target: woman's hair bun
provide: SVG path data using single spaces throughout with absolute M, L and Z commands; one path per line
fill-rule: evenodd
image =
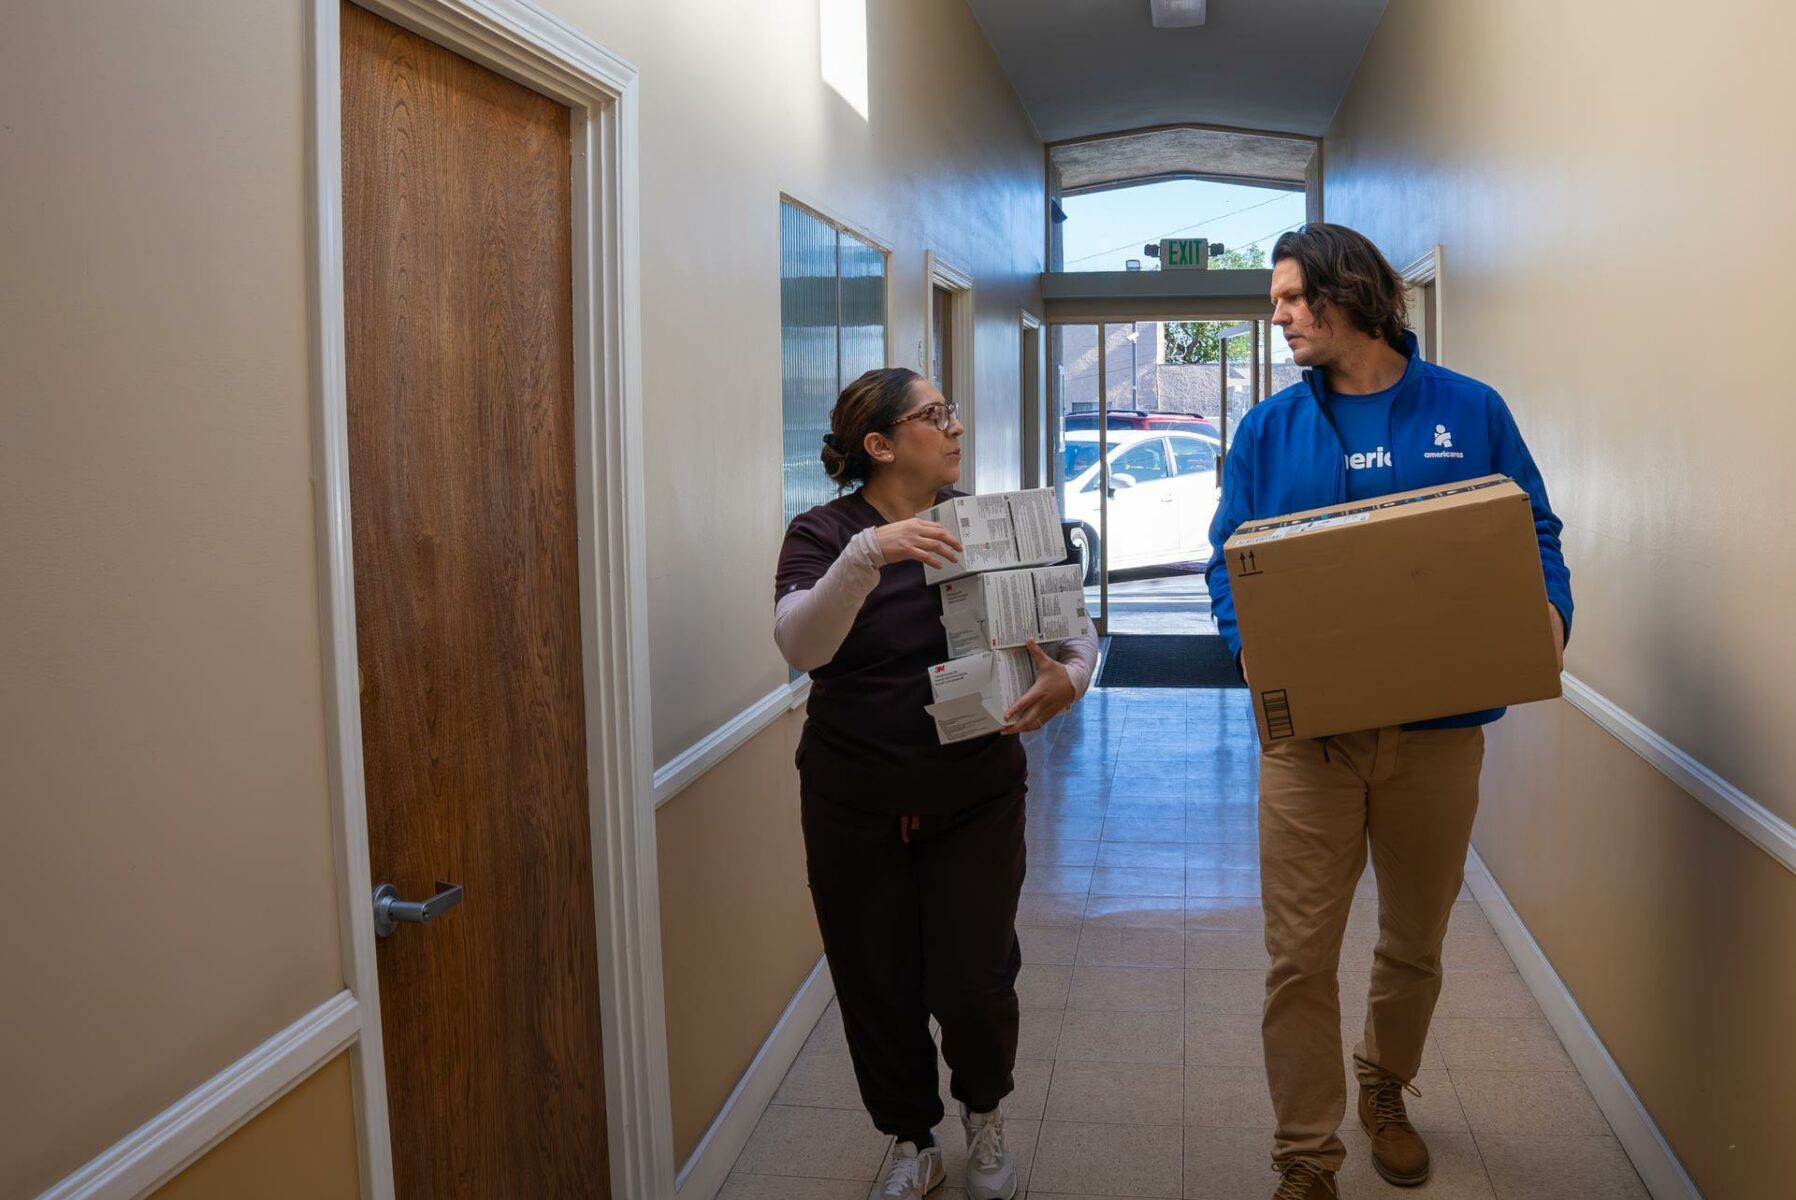
M 867 434 L 889 430 L 908 406 L 910 388 L 922 378 L 917 372 L 904 368 L 884 368 L 866 372 L 844 388 L 830 414 L 831 430 L 824 435 L 820 458 L 830 479 L 844 490 L 870 477 L 874 464 L 864 448 Z

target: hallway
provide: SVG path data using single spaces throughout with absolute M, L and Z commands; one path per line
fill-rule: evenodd
M 1237 1200 L 1269 1193 L 1276 1180 L 1267 1166 L 1271 1126 L 1258 1034 L 1265 956 L 1259 908 L 1255 810 L 1257 743 L 1246 691 L 1093 690 L 1072 713 L 1048 726 L 1031 744 L 1030 868 L 1018 920 L 1025 964 L 1018 987 L 1024 1013 L 1016 1084 L 1004 1111 L 1027 1195 L 1038 1200 L 1095 1196 Z M 1648 1195 L 1470 890 L 1464 888 L 1446 941 L 1446 980 L 1411 1113 L 1435 1153 L 1435 1175 L 1417 1197 L 1606 1200 Z M 863 1200 L 890 1150 L 862 1111 L 833 1001 L 746 1146 L 721 1196 L 726 1200 Z M 1342 956 L 1343 1050 L 1349 1060 L 1363 1017 L 1377 913 L 1370 872 L 1362 879 Z M 1349 1155 L 1341 1183 L 1347 1198 L 1406 1194 L 1378 1180 L 1350 1110 L 1342 1133 Z M 942 1093 L 950 1115 L 936 1133 L 948 1163 L 948 1185 L 932 1195 L 957 1200 L 965 1147 L 942 1068 Z
M 850 769 L 831 782 L 956 805 L 957 730 L 926 727 L 937 670 L 973 643 L 937 637 L 938 599 L 903 597 L 915 657 L 860 691 L 850 676 L 898 659 L 776 637 L 781 605 L 855 555 L 792 525 L 853 487 L 935 472 L 996 514 L 998 493 L 1038 492 L 1044 561 L 1052 499 L 1097 630 L 1124 653 L 1171 634 L 1201 667 L 1245 570 L 1205 571 L 1238 519 L 1283 521 L 1318 505 L 1509 474 L 1527 493 L 1564 657 L 1487 729 L 1471 861 L 1445 946 L 1447 976 L 1412 1109 L 1436 1153 L 1425 1198 L 1735 1200 L 1789 1196 L 1796 1050 L 1796 637 L 1792 637 L 1796 416 L 1777 381 L 1796 225 L 1764 215 L 1796 176 L 1766 121 L 1796 101 L 1796 4 L 1647 5 L 1411 0 L 172 0 L 151 4 L 8 0 L 1 50 L 0 292 L 0 908 L 22 915 L 0 937 L 0 1200 L 397 1200 L 578 1195 L 600 1200 L 863 1200 L 892 1150 L 860 1106 L 808 881 L 801 823 L 808 720 L 920 757 L 911 780 Z M 1260 1028 L 1267 964 L 1260 908 L 1257 735 L 1246 692 L 1100 689 L 1029 739 L 1028 876 L 1020 901 L 1022 1040 L 1007 1128 L 1035 1200 L 1266 1200 L 1276 1188 Z M 1468 684 L 1521 662 L 1459 598 L 1518 598 L 1427 552 L 1377 563 L 1357 550 L 1290 595 L 1342 635 L 1292 657 L 1341 685 L 1340 730 L 1410 719 L 1356 710 L 1425 668 Z M 1344 945 L 1342 1074 L 1364 1016 L 1378 912 L 1365 878 Z M 1344 1196 L 1387 1195 L 1350 1108 Z M 1374 629 L 1424 579 L 1456 586 L 1420 626 Z M 959 1113 L 949 1114 L 943 1200 L 967 1200 Z M 1270 707 L 1320 721 L 1296 683 L 1266 669 Z M 890 558 L 847 630 L 903 635 L 867 609 Z M 924 418 L 900 370 L 947 402 Z

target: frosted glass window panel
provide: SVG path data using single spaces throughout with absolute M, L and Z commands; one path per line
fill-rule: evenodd
M 841 301 L 838 261 L 838 233 L 834 227 L 795 205 L 781 204 L 781 332 L 784 435 L 783 460 L 783 527 L 800 513 L 834 498 L 837 490 L 824 471 L 819 458 L 831 408 L 839 391 Z
M 881 250 L 844 231 L 840 236 L 841 314 L 840 349 L 840 386 L 844 387 L 866 371 L 887 366 L 886 321 L 886 258 Z

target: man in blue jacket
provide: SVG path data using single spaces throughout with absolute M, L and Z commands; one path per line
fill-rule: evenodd
M 1359 1084 L 1358 1113 L 1381 1177 L 1403 1187 L 1428 1178 L 1429 1152 L 1406 1115 L 1404 1096 L 1418 1070 L 1441 981 L 1441 949 L 1462 878 L 1479 791 L 1484 725 L 1503 715 L 1494 710 L 1310 741 L 1279 742 L 1261 748 L 1259 813 L 1262 898 L 1270 960 L 1262 1029 L 1266 1066 L 1277 1124 L 1273 1160 L 1282 1177 L 1274 1200 L 1320 1200 L 1338 1195 L 1335 1178 L 1346 1153 L 1338 1134 L 1346 1102 L 1336 968 L 1356 889 L 1370 852 L 1378 893 L 1378 928 L 1365 1031 L 1353 1057 Z M 1573 617 L 1569 578 L 1543 481 L 1505 403 L 1491 387 L 1421 360 L 1407 328 L 1402 280 L 1369 239 L 1346 227 L 1316 223 L 1280 237 L 1273 252 L 1273 317 L 1305 372 L 1304 380 L 1253 409 L 1241 422 L 1226 459 L 1223 495 L 1209 536 L 1214 550 L 1206 571 L 1217 626 L 1250 682 L 1254 663 L 1242 658 L 1223 545 L 1243 522 L 1497 473 L 1511 476 L 1531 497 L 1553 626 L 1561 652 Z

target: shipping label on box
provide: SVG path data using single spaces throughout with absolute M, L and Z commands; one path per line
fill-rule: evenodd
M 1004 715 L 1034 685 L 1034 666 L 1026 650 L 995 650 L 940 664 L 931 669 L 930 679 L 935 702 L 926 708 L 935 721 L 939 740 L 945 745 L 997 733 L 1005 725 Z
M 1263 742 L 1313 738 L 1469 713 L 1559 696 L 1560 676 L 1531 506 L 1527 493 L 1507 477 L 1490 477 L 1244 524 L 1225 546 L 1246 671 Z
M 1031 637 L 1043 644 L 1085 634 L 1089 626 L 1080 569 L 1071 565 L 986 573 L 941 585 L 944 624 L 951 659 L 987 650 L 1023 646 Z
M 1057 563 L 1067 558 L 1057 500 L 1051 487 L 1015 492 L 956 497 L 918 515 L 942 525 L 959 538 L 964 548 L 959 561 L 937 569 L 925 565 L 925 582 L 931 586 L 983 572 Z

